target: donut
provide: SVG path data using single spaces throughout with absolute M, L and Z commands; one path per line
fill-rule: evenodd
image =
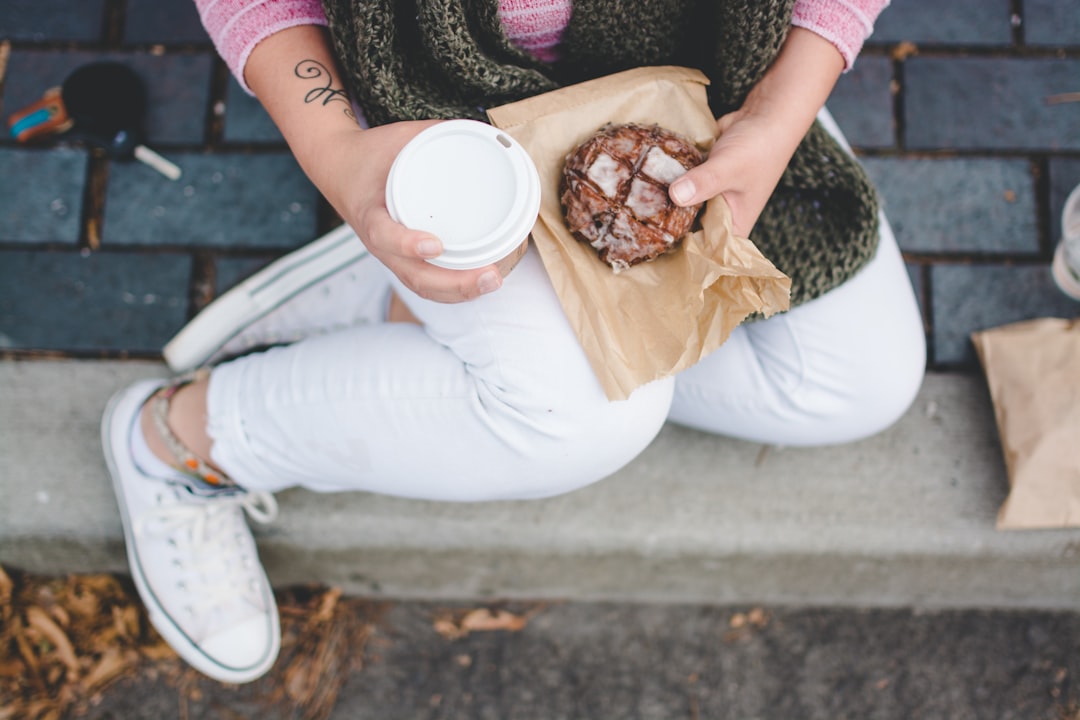
M 674 250 L 691 229 L 703 204 L 686 207 L 676 206 L 668 197 L 669 184 L 705 159 L 702 154 L 690 141 L 658 125 L 648 126 L 630 123 L 606 125 L 568 154 L 564 163 L 560 189 L 560 200 L 568 229 L 576 239 L 593 247 L 601 260 L 618 272 Z

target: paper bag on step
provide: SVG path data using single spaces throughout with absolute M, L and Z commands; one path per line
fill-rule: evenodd
M 999 510 L 996 526 L 1000 529 L 1060 528 L 1080 526 L 1080 318 L 1072 320 L 1046 318 L 1016 323 L 971 334 L 988 382 L 1010 485 L 1008 496 Z
M 558 297 L 608 398 L 625 400 L 636 387 L 687 369 L 719 346 L 747 316 L 758 311 L 766 316 L 788 309 L 790 281 L 765 258 L 749 240 L 733 235 L 728 207 L 721 197 L 707 203 L 698 225 L 677 251 L 617 273 L 599 259 L 594 249 L 572 237 L 564 221 L 559 192 L 562 169 L 567 155 L 607 123 L 656 124 L 680 134 L 706 152 L 714 140 L 715 122 L 706 99 L 707 78 L 697 70 L 671 66 L 633 69 L 488 110 L 490 122 L 520 141 L 537 165 L 541 178 L 542 206 L 532 236 Z

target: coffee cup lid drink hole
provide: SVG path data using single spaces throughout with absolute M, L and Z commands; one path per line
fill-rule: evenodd
M 482 122 L 462 119 L 442 122 L 421 132 L 403 148 L 393 163 L 387 180 L 386 201 L 391 218 L 411 229 L 431 232 L 443 243 L 443 254 L 428 261 L 451 269 L 469 269 L 493 263 L 509 254 L 526 239 L 537 217 L 540 203 L 540 180 L 535 166 L 523 147 L 503 131 Z

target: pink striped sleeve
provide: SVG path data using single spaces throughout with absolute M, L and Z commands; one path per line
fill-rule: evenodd
M 889 0 L 796 0 L 793 12 L 792 24 L 812 31 L 828 40 L 835 45 L 845 60 L 845 71 L 850 69 L 861 49 L 864 42 L 871 34 L 875 20 L 884 8 L 889 5 Z
M 498 15 L 508 38 L 518 47 L 531 53 L 540 60 L 554 62 L 559 58 L 558 47 L 571 15 L 571 0 L 499 0 Z
M 204 26 L 219 53 L 245 91 L 252 94 L 244 79 L 244 67 L 253 49 L 260 41 L 279 31 L 298 25 L 328 25 L 320 0 L 194 0 Z

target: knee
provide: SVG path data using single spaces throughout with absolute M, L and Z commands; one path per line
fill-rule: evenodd
M 891 427 L 905 415 L 913 404 L 922 385 L 926 367 L 925 343 L 920 336 L 918 341 L 900 351 L 894 350 L 886 355 L 865 358 L 861 372 L 851 373 L 845 395 L 848 401 L 839 404 L 831 422 L 824 423 L 825 433 L 831 425 L 833 436 L 824 439 L 830 443 L 839 443 L 863 439 L 877 434 Z
M 670 378 L 650 383 L 635 390 L 627 400 L 610 402 L 601 394 L 584 394 L 545 411 L 531 422 L 529 441 L 518 448 L 516 482 L 512 492 L 516 498 L 535 498 L 553 496 L 582 488 L 613 474 L 633 460 L 651 443 L 662 427 L 669 412 L 674 389 L 674 380 Z
M 875 385 L 864 389 L 865 403 L 866 408 L 861 437 L 867 437 L 885 430 L 900 420 L 912 406 L 921 387 L 925 374 L 925 354 L 919 354 L 894 363 L 888 373 L 882 373 Z

